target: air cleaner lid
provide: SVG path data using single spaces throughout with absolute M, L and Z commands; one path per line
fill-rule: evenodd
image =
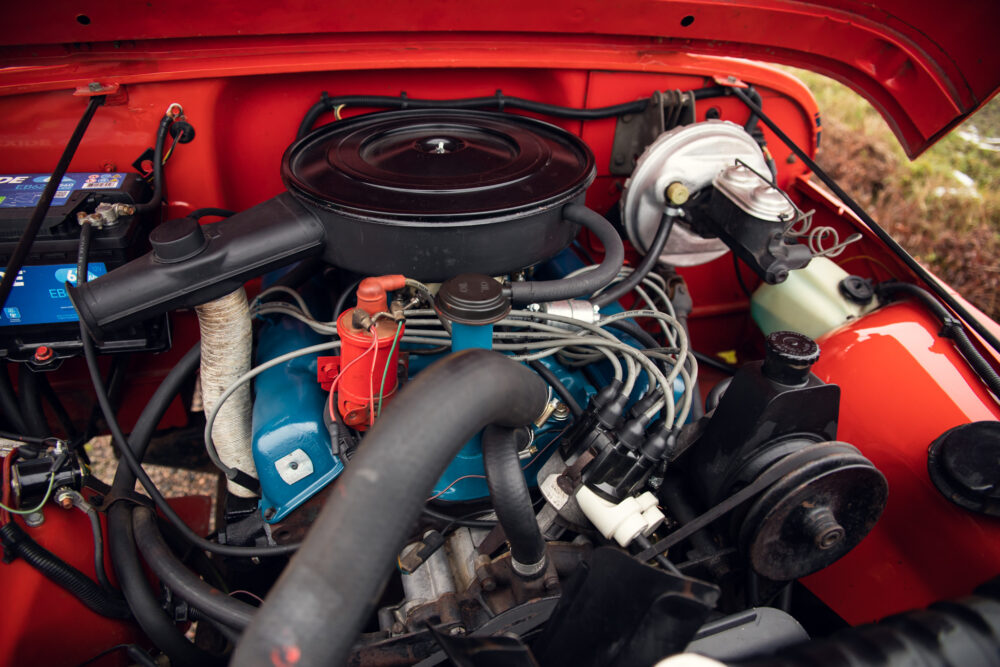
M 583 191 L 595 177 L 594 156 L 579 138 L 553 125 L 513 114 L 456 110 L 407 110 L 363 115 L 325 125 L 289 147 L 283 156 L 282 179 L 290 192 L 311 204 L 340 213 L 371 219 L 447 222 L 513 216 L 557 206 Z

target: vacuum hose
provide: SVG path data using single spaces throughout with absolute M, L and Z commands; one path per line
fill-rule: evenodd
M 581 225 L 591 231 L 604 246 L 605 255 L 601 263 L 594 269 L 570 278 L 545 281 L 514 282 L 509 284 L 510 296 L 514 306 L 585 297 L 609 285 L 617 276 L 624 262 L 624 248 L 621 238 L 616 230 L 604 217 L 583 205 L 569 204 L 563 208 L 563 217 L 568 222 Z
M 344 665 L 358 634 L 375 607 L 398 554 L 436 480 L 467 440 L 488 424 L 512 427 L 527 425 L 541 413 L 548 397 L 545 382 L 528 368 L 492 351 L 472 349 L 452 354 L 430 366 L 405 387 L 366 436 L 300 548 L 278 580 L 246 631 L 234 654 L 233 664 L 269 666 L 292 662 L 303 665 Z
M 172 663 L 188 665 L 210 665 L 221 664 L 222 660 L 202 650 L 189 642 L 160 605 L 140 561 L 132 529 L 132 503 L 124 501 L 112 503 L 108 510 L 108 546 L 117 578 L 130 609 L 142 630 L 154 644 L 168 655 Z M 196 345 L 178 361 L 161 383 L 143 411 L 129 439 L 129 444 L 138 460 L 142 460 L 155 428 L 184 383 L 197 370 L 200 359 L 200 346 Z M 113 482 L 113 495 L 120 495 L 134 488 L 136 479 L 128 466 L 119 465 Z

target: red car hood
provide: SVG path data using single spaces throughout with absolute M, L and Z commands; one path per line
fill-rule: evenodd
M 0 95 L 74 87 L 95 81 L 120 84 L 211 76 L 357 68 L 469 66 L 576 67 L 602 69 L 655 69 L 658 58 L 688 53 L 741 57 L 799 66 L 839 79 L 866 97 L 882 113 L 911 157 L 915 157 L 983 104 L 1000 88 L 1000 50 L 992 45 L 1000 18 L 1000 3 L 968 0 L 944 4 L 927 0 L 851 1 L 735 0 L 731 1 L 599 0 L 413 0 L 398 2 L 315 3 L 304 0 L 243 0 L 211 3 L 200 0 L 152 0 L 134 3 L 97 0 L 54 0 L 47 2 L 18 2 L 6 7 L 0 45 Z

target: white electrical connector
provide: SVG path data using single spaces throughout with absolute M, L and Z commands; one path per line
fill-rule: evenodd
M 652 493 L 646 492 L 636 497 L 628 497 L 617 504 L 600 497 L 584 485 L 576 492 L 576 499 L 582 511 L 605 538 L 617 541 L 622 547 L 626 547 L 640 535 L 649 536 L 661 525 L 665 518 L 657 506 L 657 499 Z

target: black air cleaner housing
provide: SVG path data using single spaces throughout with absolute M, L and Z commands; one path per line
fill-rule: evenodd
M 203 225 L 189 255 L 167 257 L 156 250 L 69 292 L 84 323 L 95 337 L 110 329 L 179 307 L 189 307 L 217 298 L 243 285 L 246 280 L 306 257 L 321 255 L 328 263 L 368 275 L 399 274 L 425 281 L 440 281 L 462 273 L 506 274 L 546 260 L 567 246 L 579 230 L 563 219 L 563 208 L 570 203 L 582 204 L 586 189 L 595 179 L 594 157 L 578 137 L 544 122 L 511 114 L 456 110 L 407 110 L 359 116 L 320 128 L 287 148 L 282 161 L 282 178 L 289 191 L 220 222 Z M 156 230 L 170 238 L 190 232 L 190 221 L 171 221 Z
M 440 281 L 468 271 L 497 275 L 525 268 L 555 255 L 571 241 L 578 229 L 562 220 L 561 209 L 567 203 L 580 203 L 595 176 L 594 157 L 583 141 L 559 128 L 530 118 L 500 113 L 454 110 L 413 110 L 364 115 L 326 125 L 289 147 L 282 160 L 282 177 L 289 192 L 321 217 L 329 233 L 324 258 L 332 264 L 367 274 L 401 273 L 418 279 Z

